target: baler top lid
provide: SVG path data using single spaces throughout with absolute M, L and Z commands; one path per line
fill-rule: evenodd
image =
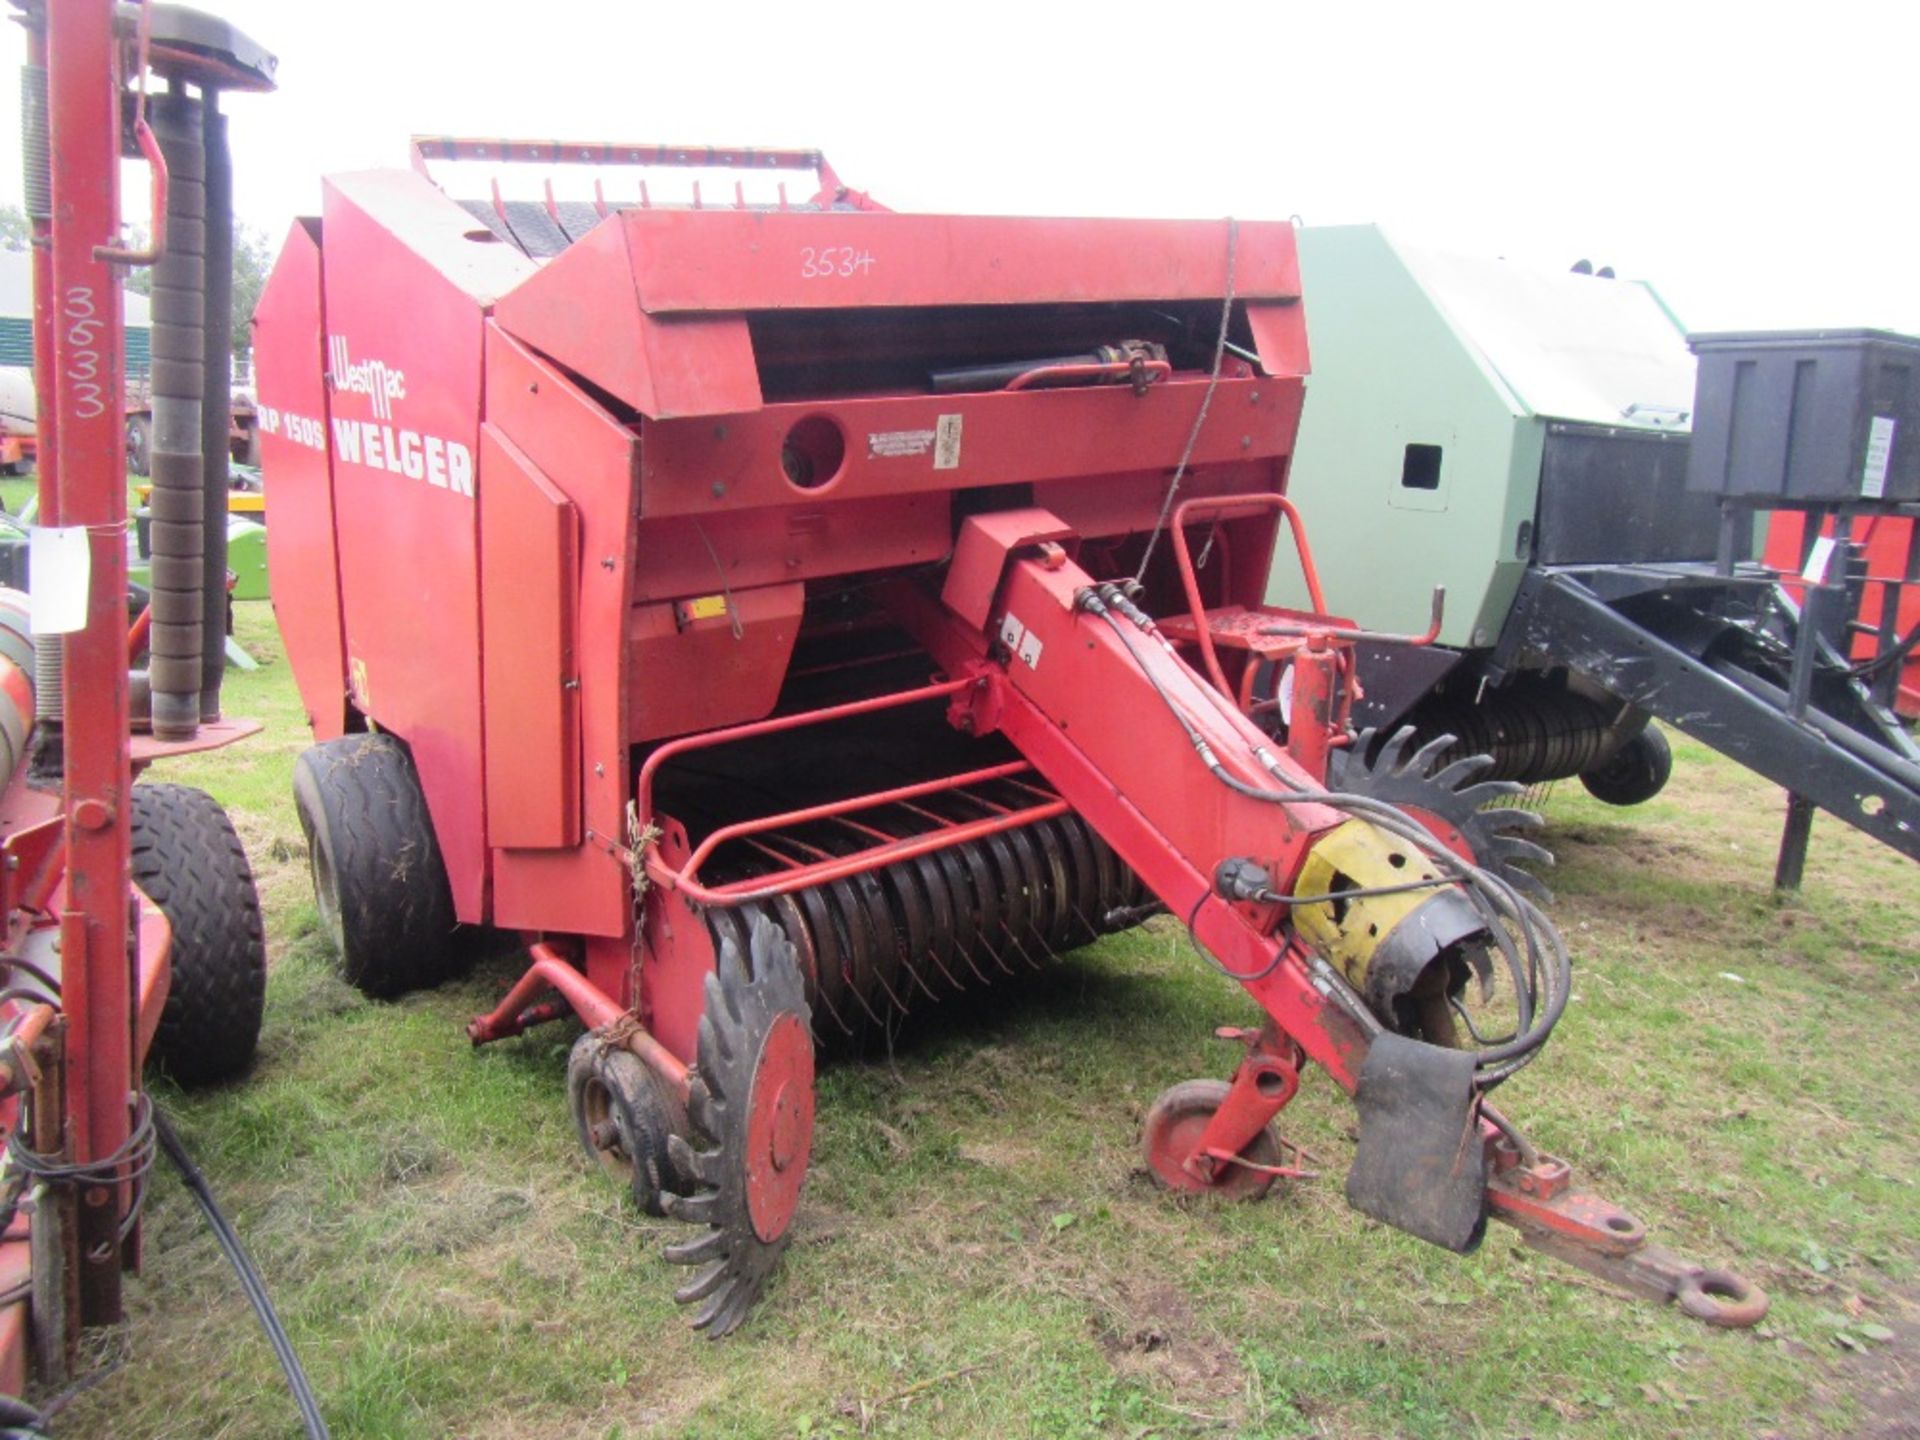
M 1650 284 L 1543 270 L 1501 259 L 1453 255 L 1392 241 L 1392 247 L 1461 341 L 1499 381 L 1517 412 L 1539 418 L 1658 430 L 1684 430 L 1693 407 L 1694 365 L 1683 329 Z

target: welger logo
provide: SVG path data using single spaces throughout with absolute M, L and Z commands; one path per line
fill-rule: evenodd
M 367 395 L 374 419 L 358 420 L 336 414 L 331 417 L 333 453 L 337 461 L 386 473 L 469 498 L 474 496 L 475 467 L 472 449 L 460 440 L 418 431 L 394 423 L 393 401 L 406 398 L 405 373 L 377 360 L 353 361 L 344 335 L 328 336 L 330 376 L 336 397 L 342 393 Z
M 392 421 L 392 400 L 405 398 L 405 376 L 403 371 L 390 369 L 383 361 L 375 360 L 351 361 L 346 336 L 334 335 L 329 337 L 331 378 L 336 392 L 361 393 L 369 397 L 374 415 L 380 420 Z

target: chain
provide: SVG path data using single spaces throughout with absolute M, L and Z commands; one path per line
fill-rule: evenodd
M 649 886 L 646 870 L 646 854 L 662 839 L 663 831 L 656 823 L 642 824 L 636 800 L 629 799 L 625 812 L 625 836 L 626 856 L 630 879 L 631 917 L 630 962 L 637 996 L 639 973 L 642 961 L 645 902 Z

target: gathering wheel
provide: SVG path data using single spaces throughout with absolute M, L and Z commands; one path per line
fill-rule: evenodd
M 778 1264 L 805 1179 L 814 1119 L 814 1055 L 803 978 L 793 945 L 778 923 L 757 912 L 749 919 L 744 952 L 735 925 L 723 930 L 715 973 L 707 978 L 688 1105 L 690 1120 L 709 1148 L 696 1148 L 677 1134 L 667 1141 L 672 1162 L 693 1180 L 690 1194 L 663 1197 L 668 1215 L 708 1227 L 705 1234 L 665 1249 L 668 1261 L 700 1268 L 674 1295 L 683 1304 L 698 1305 L 690 1324 L 712 1338 L 731 1332 L 745 1319 Z
M 1518 832 L 1537 832 L 1545 822 L 1532 811 L 1489 804 L 1521 794 L 1524 788 L 1516 782 L 1479 779 L 1495 764 L 1491 756 L 1471 755 L 1441 763 L 1458 742 L 1451 734 L 1434 737 L 1407 754 L 1416 734 L 1411 726 L 1403 726 L 1380 744 L 1377 729 L 1362 730 L 1349 748 L 1332 752 L 1327 786 L 1332 791 L 1357 793 L 1395 805 L 1425 826 L 1441 843 L 1539 902 L 1551 899 L 1544 884 L 1518 862 L 1551 866 L 1553 855 Z
M 1269 1171 L 1236 1164 L 1219 1165 L 1211 1181 L 1201 1179 L 1182 1167 L 1184 1162 L 1194 1151 L 1204 1130 L 1229 1093 L 1229 1082 L 1215 1079 L 1195 1079 L 1172 1086 L 1157 1098 L 1144 1120 L 1142 1140 L 1143 1157 L 1154 1178 L 1166 1188 L 1183 1193 L 1211 1193 L 1231 1199 L 1258 1199 L 1269 1190 L 1277 1176 Z M 1271 1127 L 1263 1128 L 1239 1153 L 1253 1165 L 1282 1167 L 1283 1149 Z

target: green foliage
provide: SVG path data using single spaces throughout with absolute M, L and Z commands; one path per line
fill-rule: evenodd
M 266 233 L 242 222 L 236 222 L 233 249 L 232 331 L 235 354 L 244 356 L 251 352 L 251 319 L 276 255 Z M 126 271 L 126 287 L 137 294 L 150 295 L 152 291 L 152 270 L 146 267 L 133 267 Z M 129 226 L 135 246 L 144 247 L 148 242 L 148 232 L 142 225 Z M 4 219 L 0 217 L 0 233 L 4 228 Z

